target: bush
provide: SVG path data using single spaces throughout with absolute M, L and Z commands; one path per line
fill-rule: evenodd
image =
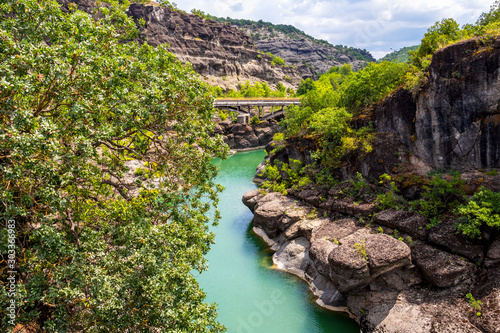
M 262 123 L 262 122 L 256 114 L 255 116 L 253 116 L 250 120 L 250 124 L 254 125 L 258 125 L 258 124 Z
M 491 228 L 500 229 L 500 193 L 491 191 L 484 189 L 477 193 L 476 193 L 468 203 L 457 208 L 457 213 L 464 217 L 461 222 L 457 226 L 458 230 L 463 234 L 472 238 L 480 238 L 482 228 L 486 226 Z
M 450 181 L 445 178 L 441 175 L 434 176 L 428 185 L 423 186 L 424 191 L 422 195 L 422 199 L 417 203 L 421 206 L 419 212 L 429 218 L 431 222 L 428 227 L 431 227 L 440 222 L 440 219 L 443 214 L 451 213 L 464 201 L 465 195 L 465 191 L 464 189 L 465 183 L 461 178 L 460 174 L 454 173 Z

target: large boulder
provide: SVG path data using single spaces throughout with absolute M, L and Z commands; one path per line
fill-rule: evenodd
M 381 212 L 375 215 L 374 220 L 377 223 L 395 229 L 399 231 L 404 232 L 416 239 L 425 240 L 427 239 L 429 232 L 427 227 L 428 221 L 426 217 L 422 215 L 405 211 L 399 210 L 390 209 Z
M 340 292 L 348 292 L 359 289 L 366 286 L 378 276 L 385 273 L 411 264 L 411 252 L 409 248 L 405 243 L 383 234 L 371 234 L 367 229 L 362 229 L 344 238 L 339 241 L 339 246 L 334 248 L 330 253 L 328 259 L 330 267 L 330 274 L 332 281 Z
M 456 286 L 460 284 L 470 285 L 473 281 L 473 277 L 475 272 L 475 268 L 473 264 L 462 258 L 444 251 L 439 250 L 427 244 L 418 244 L 412 248 L 412 253 L 413 261 L 418 268 L 422 275 L 428 282 L 437 287 L 444 288 Z
M 447 250 L 463 256 L 475 262 L 481 263 L 484 256 L 484 246 L 479 242 L 475 242 L 470 239 L 458 234 L 456 229 L 453 223 L 441 223 L 432 228 L 429 235 L 429 243 L 437 245 Z
M 278 269 L 290 272 L 304 279 L 304 273 L 310 264 L 309 253 L 310 243 L 305 237 L 301 237 L 289 241 L 280 248 L 273 256 L 273 262 L 277 265 Z

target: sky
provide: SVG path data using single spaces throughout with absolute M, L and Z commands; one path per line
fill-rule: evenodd
M 423 35 L 431 25 L 444 18 L 453 18 L 461 25 L 468 23 L 475 23 L 480 14 L 488 11 L 495 0 L 341 0 L 176 0 L 178 8 L 190 12 L 194 7 L 216 17 L 230 17 L 236 19 L 262 20 L 276 24 L 287 24 L 292 25 L 317 39 L 324 39 L 334 45 L 340 44 L 368 50 L 377 59 L 382 57 L 386 54 L 404 47 L 419 44 Z

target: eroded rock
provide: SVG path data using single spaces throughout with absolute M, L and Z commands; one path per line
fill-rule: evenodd
M 443 288 L 455 286 L 461 284 L 471 284 L 475 270 L 474 265 L 458 256 L 439 250 L 427 244 L 418 244 L 412 248 L 413 261 L 418 268 L 422 275 L 428 282 L 437 287 Z

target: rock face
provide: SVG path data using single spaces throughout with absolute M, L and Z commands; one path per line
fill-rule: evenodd
M 276 26 L 269 24 L 259 27 L 258 21 L 254 23 L 240 26 L 246 33 L 251 36 L 256 46 L 261 50 L 265 52 L 269 52 L 283 59 L 288 64 L 296 66 L 303 77 L 309 77 L 317 79 L 318 75 L 326 72 L 332 67 L 348 63 L 356 70 L 365 67 L 368 61 L 376 61 L 366 50 L 353 49 L 341 46 L 334 46 L 324 41 L 319 41 L 291 26 Z
M 140 38 L 155 46 L 168 43 L 171 51 L 182 61 L 191 63 L 195 71 L 201 75 L 210 84 L 228 88 L 235 88 L 238 83 L 261 81 L 265 81 L 273 85 L 279 82 L 288 87 L 296 87 L 301 79 L 301 75 L 294 67 L 288 66 L 271 65 L 271 57 L 259 51 L 250 38 L 240 30 L 228 24 L 223 24 L 216 21 L 185 13 L 166 7 L 136 4 L 130 4 L 129 13 L 135 20 L 144 19 L 145 24 L 141 29 Z
M 293 66 L 273 65 L 271 57 L 259 51 L 249 36 L 239 29 L 228 24 L 223 24 L 213 20 L 203 18 L 151 2 L 147 4 L 132 3 L 128 9 L 128 14 L 135 20 L 140 30 L 139 41 L 155 46 L 162 44 L 169 44 L 169 49 L 182 63 L 190 62 L 196 72 L 200 74 L 207 83 L 225 88 L 236 88 L 238 83 L 267 81 L 271 86 L 280 83 L 287 87 L 296 88 L 302 78 L 302 74 Z M 92 13 L 96 6 L 96 0 L 57 0 L 66 7 L 69 2 L 77 4 L 79 9 Z M 139 24 L 144 19 L 145 25 Z
M 274 121 L 263 121 L 259 124 L 254 125 L 246 124 L 233 124 L 229 119 L 216 125 L 215 133 L 223 136 L 224 141 L 231 149 L 240 150 L 261 147 L 265 147 L 272 139 L 275 133 L 279 132 L 278 124 Z
M 268 193 L 254 190 L 245 194 L 243 201 L 254 213 L 254 231 L 265 238 L 275 252 L 273 260 L 277 268 L 299 276 L 309 284 L 311 290 L 318 298 L 317 303 L 328 308 L 347 305 L 360 324 L 363 332 L 498 332 L 496 324 L 499 320 L 500 271 L 497 266 L 500 256 L 498 239 L 486 247 L 461 238 L 448 230 L 452 225 L 444 224 L 433 230 L 422 232 L 420 228 L 425 218 L 417 213 L 390 210 L 382 211 L 375 215 L 370 226 L 359 223 L 360 219 L 369 215 L 373 208 L 345 209 L 346 203 L 339 202 L 322 209 L 310 199 L 318 194 L 306 189 L 303 193 L 294 192 L 295 198 L 277 193 Z M 474 294 L 484 298 L 481 317 L 477 317 L 476 312 L 466 300 L 465 294 L 478 287 Z M 390 233 L 396 226 L 402 233 L 406 242 L 381 232 L 382 227 Z M 476 266 L 484 262 L 489 271 Z M 414 241 L 408 241 L 410 235 Z
M 463 171 L 500 167 L 500 99 L 500 37 L 491 42 L 485 43 L 475 39 L 469 40 L 441 49 L 434 54 L 429 70 L 429 78 L 422 86 L 418 94 L 414 98 L 408 91 L 400 90 L 375 107 L 372 118 L 378 131 L 396 133 L 401 143 L 424 163 L 428 168 L 439 169 L 459 169 Z

